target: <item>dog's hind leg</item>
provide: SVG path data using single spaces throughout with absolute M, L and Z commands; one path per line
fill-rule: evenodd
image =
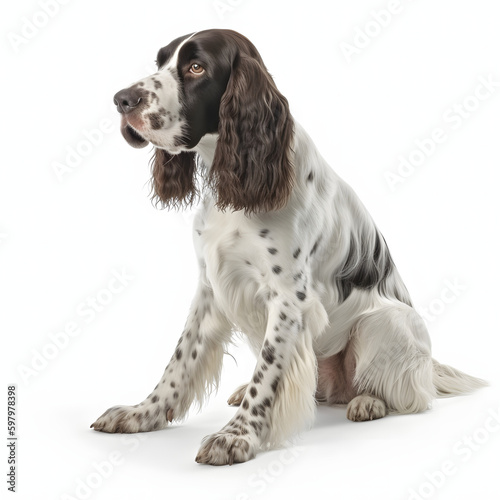
M 356 364 L 353 384 L 358 395 L 349 404 L 347 416 L 353 420 L 367 420 L 384 416 L 384 411 L 377 401 L 373 402 L 373 408 L 381 407 L 374 411 L 367 411 L 366 407 L 371 405 L 369 398 L 378 400 L 384 403 L 390 413 L 416 413 L 427 409 L 436 395 L 436 389 L 433 380 L 433 365 L 430 340 L 427 330 L 423 321 L 413 308 L 401 303 L 385 305 L 362 316 L 353 329 L 350 343 L 353 350 Z

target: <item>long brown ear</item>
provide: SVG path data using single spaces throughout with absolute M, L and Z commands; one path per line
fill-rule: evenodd
M 254 58 L 240 55 L 235 59 L 227 88 L 221 100 L 219 112 L 219 136 L 212 166 L 209 175 L 209 182 L 215 193 L 217 206 L 222 210 L 229 208 L 236 210 L 243 210 L 247 213 L 277 210 L 285 205 L 291 192 L 293 181 L 293 169 L 290 157 L 293 134 L 293 123 L 286 98 L 278 91 L 271 77 L 261 62 Z
M 163 149 L 155 148 L 155 153 L 152 159 L 152 178 L 151 182 L 152 200 L 156 205 L 160 205 L 164 208 L 182 208 L 190 206 L 197 197 L 197 192 L 195 180 L 195 154 L 188 152 L 182 152 L 174 156 Z

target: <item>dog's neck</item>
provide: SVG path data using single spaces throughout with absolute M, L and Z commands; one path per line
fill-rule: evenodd
M 294 119 L 294 134 L 292 150 L 294 159 L 293 164 L 294 171 L 297 178 L 301 176 L 301 172 L 304 162 L 308 167 L 310 171 L 313 165 L 315 169 L 326 170 L 332 174 L 334 173 L 323 158 L 319 156 L 316 146 L 308 134 L 298 122 Z M 209 172 L 213 162 L 217 145 L 218 133 L 204 135 L 196 146 L 189 151 L 197 153 L 201 159 L 205 168 L 205 173 Z M 299 158 L 295 158 L 296 152 L 300 152 Z
M 214 133 L 215 134 L 207 134 L 203 136 L 197 145 L 193 149 L 201 158 L 205 166 L 209 170 L 213 162 L 214 157 L 217 144 L 218 134 Z

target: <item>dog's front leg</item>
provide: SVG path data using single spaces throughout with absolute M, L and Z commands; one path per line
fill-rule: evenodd
M 306 323 L 300 301 L 293 297 L 285 299 L 274 298 L 268 305 L 268 319 L 264 341 L 251 382 L 247 386 L 245 394 L 235 415 L 221 431 L 205 438 L 196 458 L 196 462 L 217 465 L 231 464 L 246 461 L 254 457 L 259 448 L 270 444 L 279 444 L 302 426 L 309 424 L 314 416 L 315 406 L 314 394 L 316 387 L 316 360 L 312 348 L 311 333 Z
M 212 291 L 201 283 L 194 299 L 186 325 L 171 359 L 160 381 L 153 391 L 143 402 L 134 406 L 116 406 L 109 409 L 91 425 L 95 430 L 113 433 L 128 433 L 152 431 L 164 428 L 174 419 L 182 419 L 195 398 L 201 403 L 213 385 L 217 384 L 220 374 L 225 346 L 231 335 L 231 326 L 215 306 Z

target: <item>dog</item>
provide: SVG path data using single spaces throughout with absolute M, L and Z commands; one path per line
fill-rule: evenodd
M 158 385 L 140 405 L 111 407 L 91 425 L 95 430 L 113 433 L 133 433 L 163 429 L 174 420 L 182 420 L 195 400 L 201 403 L 218 383 L 225 349 L 235 332 L 243 332 L 258 360 L 250 383 L 238 388 L 227 403 L 238 406 L 234 416 L 220 431 L 205 438 L 195 459 L 199 463 L 218 465 L 246 462 L 260 450 L 279 445 L 314 421 L 316 404 L 347 404 L 347 418 L 356 422 L 381 418 L 389 413 L 406 414 L 427 410 L 434 398 L 468 393 L 486 382 L 433 360 L 427 327 L 412 305 L 411 299 L 395 266 L 383 236 L 351 188 L 337 176 L 321 156 L 310 137 L 290 113 L 287 99 L 280 93 L 254 45 L 247 38 L 231 30 L 210 29 L 178 38 L 157 52 L 157 72 L 116 93 L 113 100 L 122 116 L 121 132 L 130 145 L 137 148 L 154 145 L 152 164 L 152 199 L 161 207 L 182 209 L 198 202 L 200 206 L 194 222 L 193 235 L 200 273 L 198 286 L 183 333 Z

